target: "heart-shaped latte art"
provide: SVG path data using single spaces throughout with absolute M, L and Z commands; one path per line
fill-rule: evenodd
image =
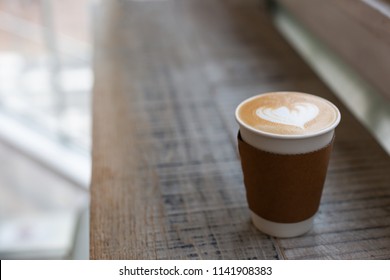
M 319 109 L 316 105 L 309 103 L 301 102 L 303 103 L 296 103 L 292 106 L 292 110 L 285 106 L 282 106 L 275 109 L 265 107 L 261 107 L 256 110 L 256 115 L 261 118 L 268 121 L 281 124 L 288 125 L 296 126 L 304 129 L 304 125 L 308 122 L 314 119 L 319 113 Z

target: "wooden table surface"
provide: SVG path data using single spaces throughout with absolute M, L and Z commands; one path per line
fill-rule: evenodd
M 95 81 L 93 104 L 93 168 L 91 192 L 90 252 L 91 259 L 390 259 L 390 158 L 378 144 L 309 68 L 277 32 L 263 6 L 257 1 L 225 0 L 190 0 L 138 1 L 110 0 L 98 7 L 94 27 L 96 32 Z M 258 93 L 277 90 L 292 90 L 313 93 L 331 100 L 342 110 L 342 120 L 338 130 L 320 208 L 311 231 L 304 236 L 287 239 L 269 237 L 256 230 L 250 221 L 236 145 L 237 126 L 234 119 L 234 108 L 244 99 Z

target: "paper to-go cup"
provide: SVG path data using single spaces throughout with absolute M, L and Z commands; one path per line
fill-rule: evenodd
M 254 225 L 261 231 L 267 234 L 278 237 L 294 237 L 305 233 L 310 230 L 313 224 L 313 220 L 319 206 L 336 127 L 340 121 L 340 113 L 336 106 L 327 100 L 310 94 L 295 92 L 273 92 L 258 95 L 243 101 L 236 109 L 235 116 L 239 126 L 238 143 L 246 190 L 247 199 Z

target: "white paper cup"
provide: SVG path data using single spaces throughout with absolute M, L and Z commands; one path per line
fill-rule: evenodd
M 311 134 L 299 135 L 282 135 L 269 133 L 255 129 L 245 123 L 240 119 L 239 114 L 240 108 L 245 104 L 258 97 L 259 96 L 255 96 L 248 99 L 239 104 L 235 112 L 235 116 L 238 123 L 242 139 L 248 144 L 260 150 L 272 153 L 286 155 L 303 154 L 319 150 L 329 144 L 332 140 L 334 136 L 334 131 L 341 119 L 340 113 L 336 106 L 326 100 L 321 98 L 325 102 L 334 108 L 337 113 L 337 117 L 334 123 L 322 130 Z M 252 211 L 251 212 L 251 217 L 255 226 L 261 231 L 272 236 L 284 238 L 298 236 L 303 234 L 310 230 L 313 224 L 314 216 L 302 221 L 294 223 L 281 223 L 268 220 L 261 217 Z M 265 93 L 268 94 L 275 94 L 273 93 Z

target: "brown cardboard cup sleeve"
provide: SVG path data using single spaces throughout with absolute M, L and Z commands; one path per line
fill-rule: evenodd
M 238 133 L 238 145 L 241 161 L 248 204 L 250 209 L 259 216 L 270 221 L 282 223 L 296 223 L 307 219 L 313 216 L 317 211 L 319 206 L 331 151 L 332 149 L 333 139 L 328 145 L 321 149 L 313 152 L 292 155 L 276 154 L 260 150 L 250 145 L 242 140 L 240 133 Z

